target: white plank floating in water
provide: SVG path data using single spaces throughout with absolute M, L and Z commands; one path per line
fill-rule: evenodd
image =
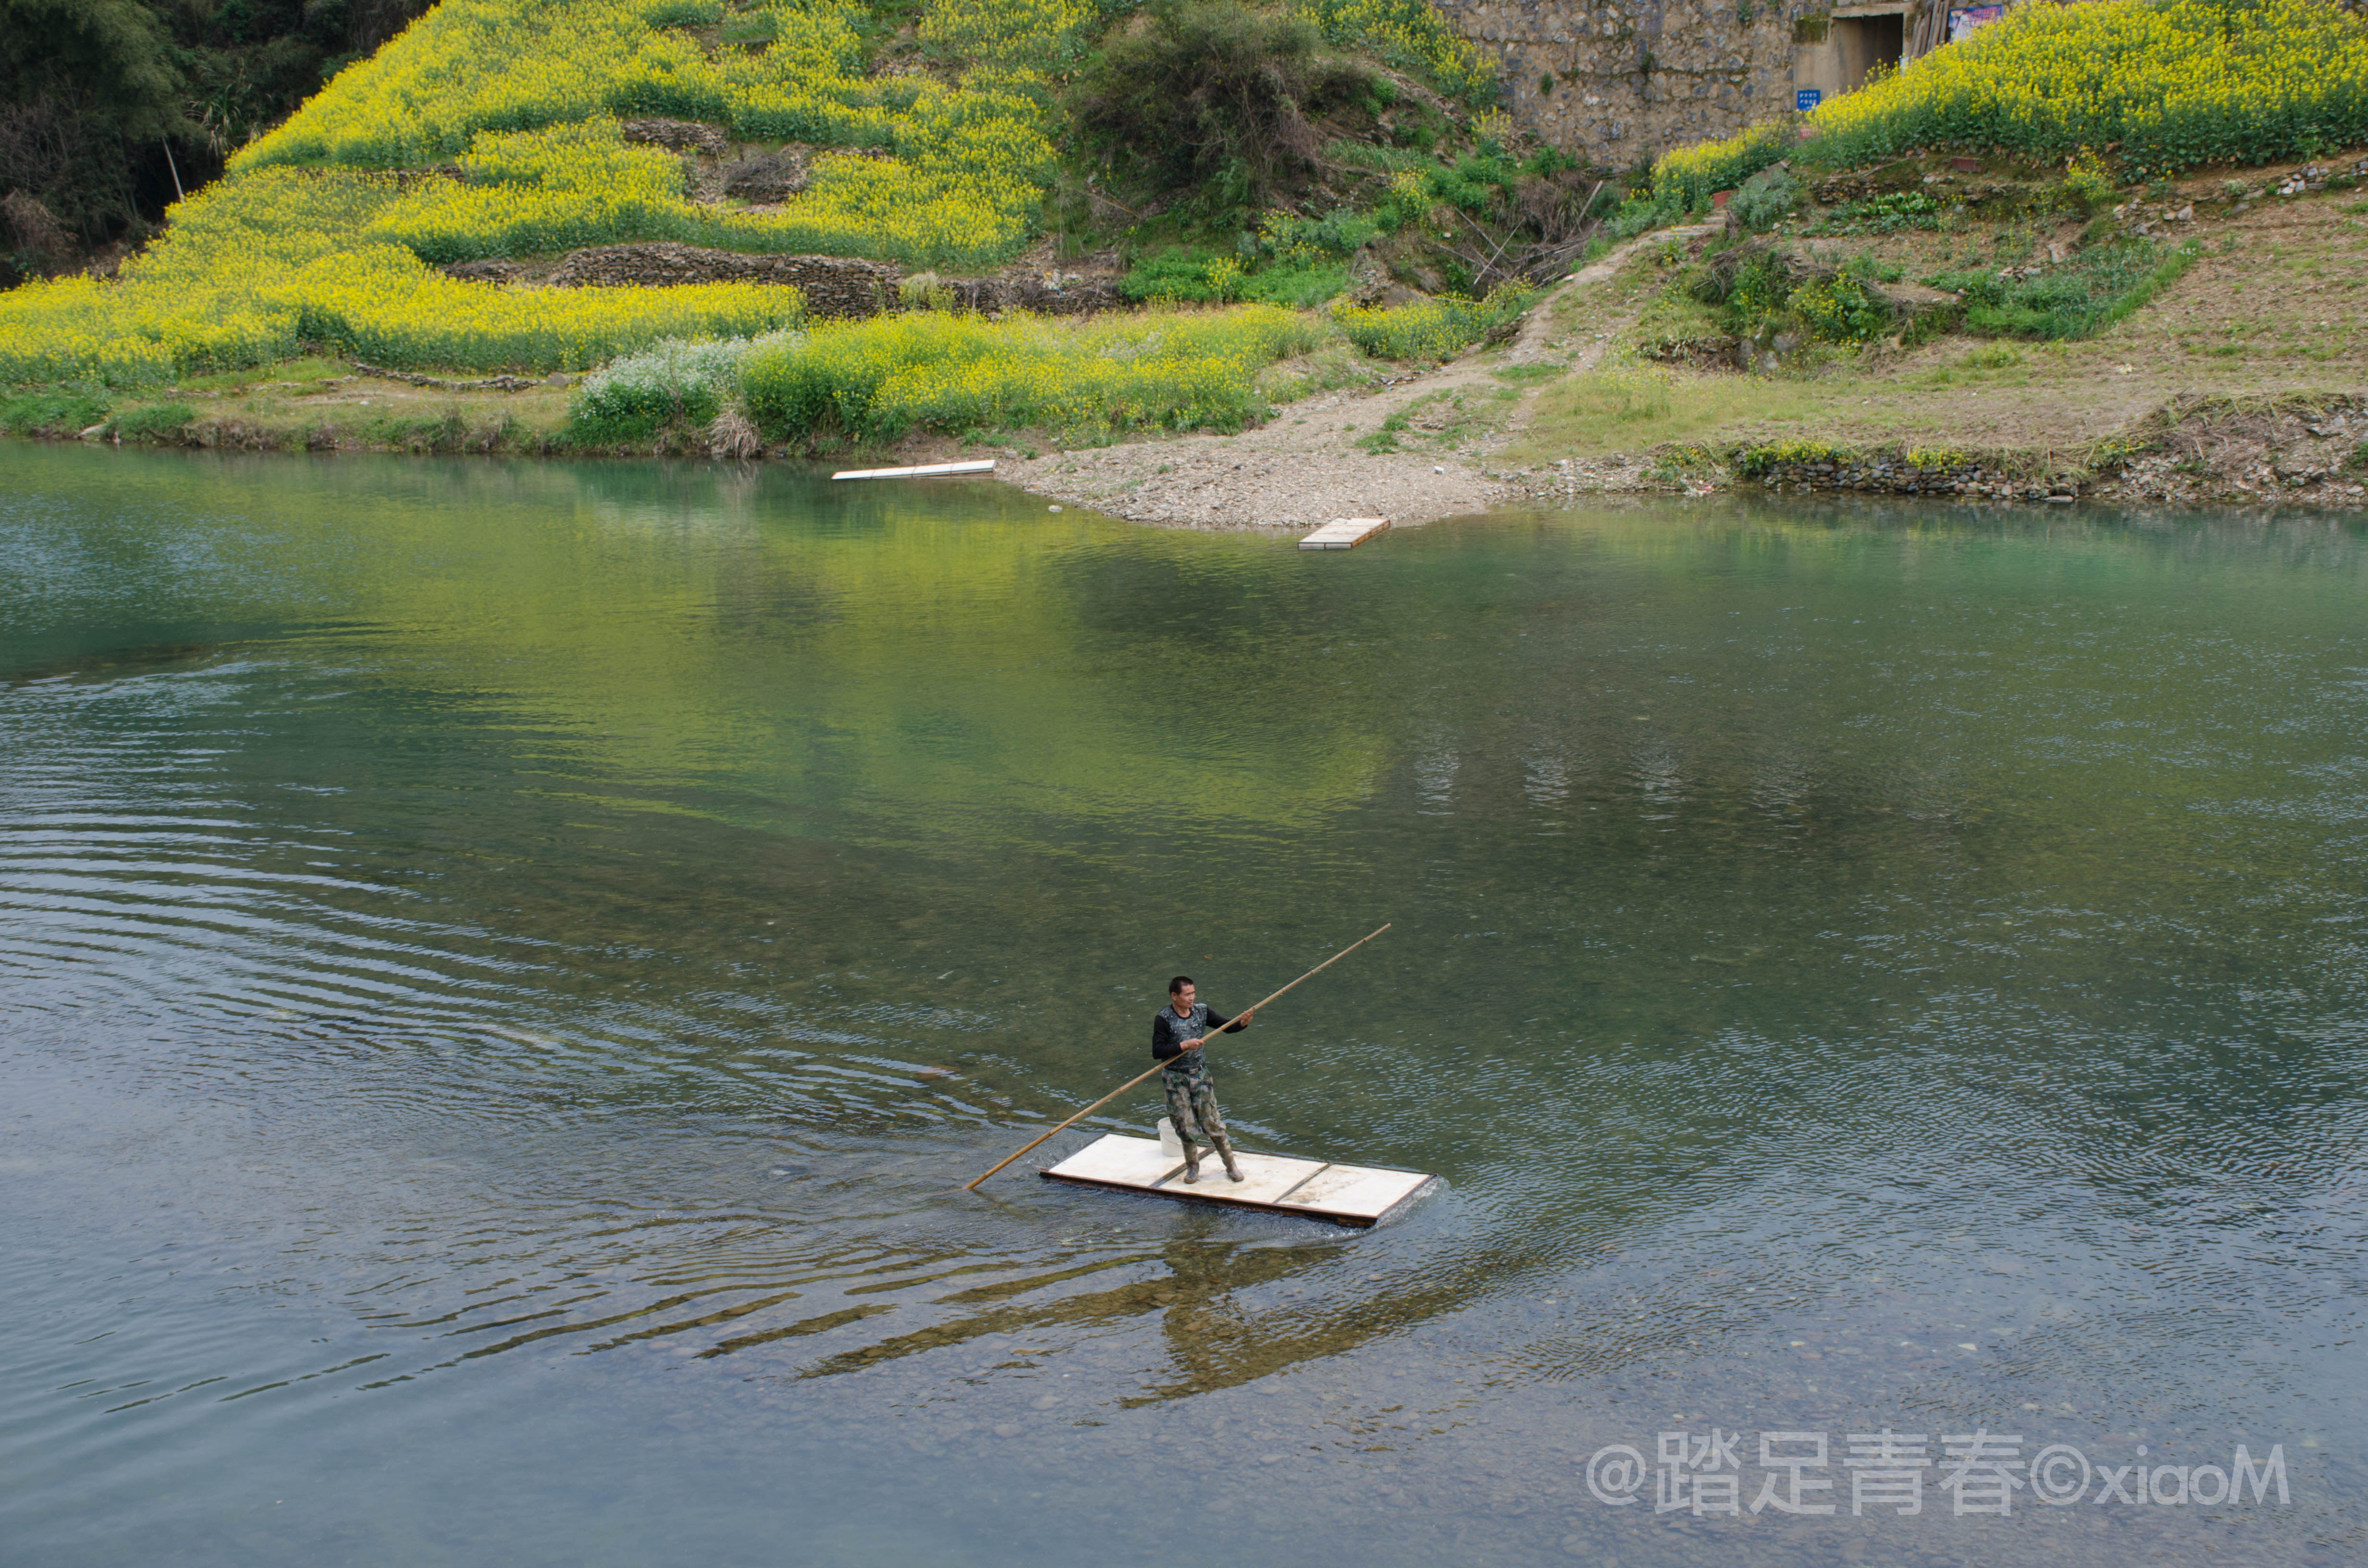
M 1162 1191 L 1171 1187 L 1182 1194 L 1198 1196 L 1200 1187 L 1212 1187 L 1213 1193 L 1230 1201 L 1266 1204 L 1278 1203 L 1327 1167 L 1322 1162 L 1237 1152 L 1236 1160 L 1246 1179 L 1236 1184 L 1226 1176 L 1222 1162 L 1212 1156 L 1203 1160 L 1199 1184 L 1183 1185 L 1179 1173 L 1162 1183 Z
M 986 472 L 992 472 L 996 466 L 996 460 L 979 460 L 938 464 L 862 471 L 842 471 L 833 474 L 834 481 L 877 479 L 933 477 Z
M 1284 1207 L 1372 1215 L 1379 1218 L 1433 1178 L 1419 1173 L 1344 1166 L 1329 1166 L 1282 1200 Z
M 1338 1165 L 1279 1155 L 1238 1153 L 1236 1158 L 1246 1179 L 1237 1183 L 1227 1179 L 1221 1161 L 1213 1153 L 1203 1158 L 1198 1183 L 1182 1182 L 1183 1161 L 1164 1153 L 1157 1140 L 1109 1134 L 1041 1174 L 1053 1179 L 1197 1201 L 1298 1214 L 1350 1226 L 1370 1227 L 1417 1194 L 1436 1178 L 1422 1173 Z
M 1299 541 L 1300 550 L 1341 550 L 1351 549 L 1390 528 L 1390 520 L 1385 517 L 1338 518 L 1329 521 Z
M 1104 1137 L 1054 1168 L 1065 1178 L 1148 1189 L 1183 1168 L 1183 1159 L 1165 1153 L 1156 1139 L 1145 1140 L 1111 1135 Z

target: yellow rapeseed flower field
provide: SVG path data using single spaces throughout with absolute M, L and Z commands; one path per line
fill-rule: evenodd
M 1361 49 L 1397 64 L 1426 71 L 1449 93 L 1462 95 L 1488 82 L 1494 69 L 1478 48 L 1452 31 L 1427 0 L 1295 0 L 1295 8 L 1315 22 L 1329 40 L 1343 47 Z
M 825 325 L 754 345 L 738 366 L 748 410 L 769 435 L 827 431 L 882 440 L 922 427 L 959 431 L 1038 426 L 1074 431 L 1162 427 L 1237 428 L 1258 412 L 1254 378 L 1264 365 L 1315 347 L 1326 334 L 1315 318 L 1275 307 L 1257 305 L 1208 313 L 1154 313 L 1073 327 L 1021 315 L 996 322 L 928 312 Z
M 768 0 L 745 10 L 660 0 L 447 0 L 370 60 L 347 71 L 288 122 L 234 156 L 233 173 L 282 165 L 387 169 L 454 160 L 473 189 L 416 192 L 381 232 L 432 261 L 639 239 L 679 239 L 750 250 L 870 256 L 932 266 L 990 267 L 1025 240 L 1053 157 L 1035 68 L 1075 53 L 1076 34 L 1096 13 L 1068 0 L 943 0 L 923 27 L 976 64 L 953 88 L 924 76 L 868 77 L 855 0 Z M 674 158 L 617 142 L 613 117 L 660 116 L 720 124 L 739 139 L 889 150 L 894 157 L 822 156 L 809 188 L 778 211 L 756 216 L 700 208 L 686 200 Z
M 795 323 L 803 304 L 796 290 L 744 283 L 645 290 L 511 290 L 445 277 L 404 246 L 369 239 L 374 224 L 406 199 L 396 178 L 388 175 L 276 168 L 224 181 L 175 208 L 172 239 L 128 263 L 116 281 L 73 278 L 29 284 L 0 295 L 0 382 L 92 381 L 116 385 L 154 383 L 295 356 L 309 342 L 379 363 L 480 369 L 582 369 L 660 338 L 747 334 Z
M 2056 161 L 2110 149 L 2131 176 L 2166 175 L 2215 163 L 2261 165 L 2368 141 L 2368 25 L 2330 0 L 2094 0 L 2087 5 L 2023 5 L 1996 23 L 1825 104 L 1806 119 L 1814 138 L 1798 143 L 1793 122 L 1769 122 L 1725 139 L 1672 151 L 1654 165 L 1654 197 L 1692 205 L 1776 161 L 1797 145 L 1800 160 L 1825 167 L 1847 167 L 1919 148 L 1969 147 Z
M 235 153 L 224 179 L 172 208 L 167 234 L 110 281 L 43 281 L 0 295 L 0 381 L 154 383 L 291 355 L 313 344 L 394 366 L 543 370 L 588 368 L 661 341 L 750 335 L 797 323 L 803 304 L 795 290 L 746 284 L 624 290 L 515 288 L 445 277 L 438 265 L 483 256 L 545 255 L 594 244 L 663 238 L 749 252 L 857 255 L 949 269 L 985 269 L 1013 255 L 1031 233 L 1053 163 L 1052 76 L 1074 64 L 1110 12 L 1092 0 L 935 0 L 921 19 L 922 39 L 959 76 L 870 75 L 858 0 L 444 0 L 371 58 L 349 67 L 284 124 Z M 1008 370 L 905 368 L 872 401 L 882 412 L 1027 402 L 1027 375 L 1102 420 L 1167 419 L 1185 405 L 1235 418 L 1259 358 L 1212 340 L 1197 369 L 1167 354 L 1154 369 L 1098 347 L 1050 382 L 1039 338 L 1019 335 Z M 652 115 L 712 123 L 740 141 L 815 143 L 807 188 L 776 207 L 695 202 L 677 155 L 622 139 L 620 121 Z M 1418 63 L 1452 86 L 1482 80 L 1482 57 L 1447 30 L 1425 0 L 1298 0 L 1331 36 Z
M 2054 159 L 2117 144 L 2123 164 L 2135 173 L 2165 174 L 2218 162 L 2268 163 L 2368 140 L 2368 26 L 2329 0 L 2102 0 L 2095 5 L 2022 6 L 2000 21 L 1821 108 L 1815 117 L 1821 162 L 1851 162 L 1922 146 L 1973 144 Z
M 1519 315 L 1535 290 L 1523 283 L 1502 286 L 1483 301 L 1443 298 L 1392 309 L 1336 305 L 1330 314 L 1352 343 L 1369 354 L 1390 358 L 1446 358 L 1486 334 L 1492 328 Z
M 1059 35 L 1093 13 L 1041 0 L 958 0 L 978 62 L 952 88 L 925 77 L 868 78 L 852 0 L 769 0 L 732 12 L 697 0 L 446 0 L 370 60 L 350 67 L 288 122 L 234 155 L 226 179 L 173 208 L 167 236 L 110 282 L 39 282 L 0 297 L 0 380 L 153 382 L 290 354 L 310 341 L 400 365 L 546 370 L 586 367 L 660 339 L 748 334 L 798 320 L 796 290 L 745 285 L 625 290 L 516 290 L 445 278 L 428 264 L 635 239 L 678 239 L 748 251 L 871 256 L 939 266 L 992 266 L 1026 239 L 1052 159 L 1038 62 L 1060 57 Z M 704 206 L 689 201 L 678 158 L 620 140 L 618 116 L 661 115 L 715 122 L 747 141 L 798 140 L 894 154 L 825 153 L 814 160 L 809 189 L 774 210 Z M 395 175 L 436 164 L 458 178 Z

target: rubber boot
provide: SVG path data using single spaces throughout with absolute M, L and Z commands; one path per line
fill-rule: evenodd
M 1182 1180 L 1188 1184 L 1198 1183 L 1200 1172 L 1200 1148 L 1189 1140 L 1184 1140 L 1184 1145 L 1186 1164 Z
M 1219 1135 L 1214 1137 L 1214 1148 L 1221 1157 L 1229 1181 L 1239 1182 L 1244 1178 L 1227 1138 Z

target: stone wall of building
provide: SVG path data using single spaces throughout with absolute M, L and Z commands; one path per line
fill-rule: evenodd
M 1498 64 L 1508 108 L 1524 127 L 1594 167 L 1622 169 L 1686 142 L 1729 134 L 1746 124 L 1792 109 L 1795 15 L 1808 8 L 1714 0 L 1437 0 L 1451 27 L 1491 54 Z
M 1945 0 L 1782 0 L 1771 6 L 1750 0 L 1435 0 L 1450 25 L 1497 60 L 1508 106 L 1519 122 L 1546 142 L 1604 171 L 1631 167 L 1681 144 L 1729 135 L 1748 124 L 1793 111 L 1802 88 L 1828 99 L 1859 86 L 1873 65 L 1898 63 L 1941 43 L 1946 26 Z

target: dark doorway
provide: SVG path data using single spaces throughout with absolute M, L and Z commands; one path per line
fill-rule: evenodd
M 1905 39 L 1904 14 L 1895 14 L 1834 18 L 1831 26 L 1840 69 L 1842 90 L 1850 91 L 1861 86 L 1874 67 L 1896 69 L 1902 59 Z

